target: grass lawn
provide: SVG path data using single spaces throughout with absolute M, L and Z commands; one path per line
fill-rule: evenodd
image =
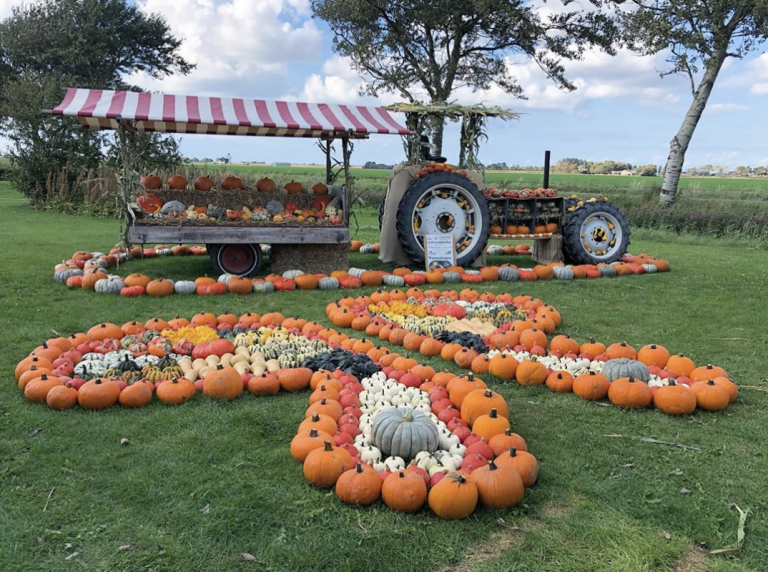
M 425 570 L 636 571 L 649 570 L 765 570 L 768 559 L 768 493 L 762 479 L 768 470 L 765 442 L 768 437 L 768 393 L 747 388 L 726 412 L 674 419 L 652 411 L 631 412 L 593 404 L 541 388 L 491 385 L 508 398 L 513 429 L 524 436 L 540 464 L 540 478 L 518 509 L 499 512 L 480 510 L 464 522 L 438 521 L 427 509 L 411 517 L 393 513 L 380 504 L 368 509 L 346 508 L 329 492 L 310 489 L 287 448 L 306 407 L 308 394 L 243 399 L 224 404 L 200 398 L 175 409 L 155 403 L 140 410 L 68 411 L 57 413 L 25 401 L 12 378 L 15 363 L 55 331 L 68 335 L 99 322 L 190 315 L 199 311 L 263 312 L 272 309 L 324 321 L 324 305 L 341 294 L 291 292 L 266 296 L 150 299 L 106 298 L 62 287 L 52 281 L 52 266 L 78 249 L 108 249 L 118 237 L 116 221 L 31 211 L 4 183 L 0 187 L 0 234 L 6 247 L 0 280 L 2 311 L 0 377 L 0 570 Z M 579 339 L 624 340 L 636 345 L 653 342 L 727 368 L 739 384 L 768 389 L 764 357 L 768 351 L 765 309 L 768 305 L 768 252 L 749 248 L 743 243 L 682 238 L 659 232 L 636 231 L 631 251 L 646 251 L 671 260 L 672 273 L 607 280 L 491 285 L 488 290 L 533 294 L 557 306 L 564 316 L 563 330 Z M 123 269 L 182 279 L 208 272 L 206 259 L 136 261 Z M 738 517 L 734 504 L 750 511 L 743 552 L 738 556 L 705 557 L 696 545 L 719 548 L 735 544 Z M 701 448 L 700 452 L 646 443 L 629 437 L 651 437 Z M 372 212 L 360 215 L 360 238 L 376 238 Z M 374 265 L 374 257 L 353 255 L 353 266 Z

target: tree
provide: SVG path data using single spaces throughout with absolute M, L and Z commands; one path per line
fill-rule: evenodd
M 104 134 L 80 129 L 74 120 L 43 115 L 39 112 L 61 102 L 64 87 L 81 87 L 111 89 L 132 89 L 122 79 L 133 72 L 143 72 L 157 78 L 173 73 L 188 73 L 193 67 L 178 54 L 181 41 L 172 36 L 164 19 L 156 15 L 147 15 L 125 0 L 42 0 L 14 8 L 11 16 L 0 23 L 0 120 L 12 145 L 10 155 L 15 165 L 13 186 L 30 197 L 33 203 L 43 200 L 41 192 L 50 176 L 66 168 L 72 180 L 84 169 L 92 168 L 110 158 L 110 141 Z M 141 135 L 147 167 L 152 168 L 158 160 L 163 164 L 180 157 L 175 140 L 154 134 Z
M 649 164 L 644 166 L 636 168 L 636 174 L 640 176 L 657 176 L 657 165 Z
M 616 30 L 614 19 L 598 10 L 573 10 L 555 13 L 544 13 L 522 0 L 311 0 L 313 14 L 327 22 L 334 34 L 334 50 L 351 61 L 352 66 L 367 79 L 361 91 L 375 96 L 383 92 L 395 92 L 412 103 L 420 98 L 419 92 L 425 92 L 431 103 L 447 103 L 456 89 L 467 87 L 474 91 L 487 89 L 494 84 L 512 96 L 524 98 L 523 89 L 514 77 L 510 65 L 510 58 L 533 60 L 556 85 L 569 91 L 576 88 L 565 76 L 564 61 L 580 59 L 586 49 L 597 46 L 612 54 Z M 440 156 L 442 149 L 443 120 L 439 118 L 432 126 L 434 154 Z M 605 0 L 588 0 L 593 8 L 600 8 Z M 564 5 L 575 4 L 574 0 L 561 0 Z
M 692 96 L 692 101 L 681 126 L 671 141 L 660 197 L 662 204 L 674 203 L 685 155 L 696 127 L 703 113 L 720 71 L 727 58 L 742 58 L 768 39 L 768 2 L 764 0 L 741 0 L 737 2 L 730 0 L 631 0 L 628 7 L 620 11 L 620 16 L 628 46 L 639 53 L 649 55 L 669 50 L 670 68 L 661 75 L 682 73 L 689 79 Z
M 747 177 L 751 174 L 752 170 L 749 166 L 737 166 L 734 171 L 734 175 L 738 177 Z

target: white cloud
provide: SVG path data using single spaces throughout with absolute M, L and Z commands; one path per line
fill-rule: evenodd
M 627 51 L 622 51 L 615 57 L 596 52 L 588 52 L 582 61 L 568 62 L 566 76 L 578 88 L 571 92 L 560 89 L 542 72 L 536 63 L 529 60 L 508 59 L 507 64 L 511 73 L 524 89 L 527 100 L 514 99 L 496 85 L 487 90 L 475 92 L 468 88 L 460 88 L 453 93 L 454 100 L 464 103 L 482 103 L 527 110 L 557 109 L 577 114 L 583 105 L 589 101 L 627 98 L 647 106 L 669 106 L 677 104 L 687 92 L 687 84 L 681 78 L 671 77 L 661 80 L 657 71 L 663 64 L 664 55 L 639 57 Z M 337 56 L 326 61 L 320 74 L 313 74 L 306 80 L 301 97 L 314 101 L 363 101 L 357 94 L 362 81 L 346 59 Z M 384 95 L 380 100 L 386 102 L 400 99 L 398 94 Z
M 0 19 L 4 19 L 12 15 L 12 8 L 16 6 L 21 6 L 22 2 L 18 0 L 0 0 Z
M 750 108 L 746 105 L 731 103 L 715 103 L 707 105 L 706 110 L 707 112 L 716 113 L 724 113 L 734 111 L 744 111 Z
M 316 62 L 322 47 L 322 33 L 309 18 L 307 0 L 232 0 L 221 2 L 209 0 L 145 0 L 137 4 L 143 12 L 161 14 L 167 21 L 174 35 L 183 40 L 179 53 L 198 67 L 187 76 L 174 75 L 159 81 L 145 76 L 135 76 L 129 79 L 145 88 L 175 93 L 275 96 L 290 88 L 291 82 L 285 66 L 292 62 Z

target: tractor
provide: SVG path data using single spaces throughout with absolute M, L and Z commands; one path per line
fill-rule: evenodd
M 582 200 L 577 197 L 559 197 L 549 186 L 549 151 L 545 158 L 545 171 L 542 189 L 514 191 L 485 187 L 477 156 L 486 120 L 490 118 L 512 119 L 518 116 L 509 110 L 479 106 L 396 104 L 386 109 L 406 114 L 406 124 L 413 134 L 407 138 L 408 162 L 395 166 L 379 211 L 381 238 L 380 260 L 390 264 L 424 263 L 424 237 L 429 234 L 449 234 L 453 236 L 457 264 L 464 267 L 483 263 L 489 239 L 509 240 L 534 239 L 533 258 L 538 262 L 564 261 L 574 264 L 610 263 L 621 259 L 629 244 L 630 231 L 627 219 L 620 209 L 605 199 Z M 435 118 L 461 121 L 461 136 L 459 167 L 450 166 L 444 157 L 433 156 L 427 133 Z

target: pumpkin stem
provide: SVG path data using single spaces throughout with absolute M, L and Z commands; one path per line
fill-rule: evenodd
M 487 389 L 486 390 L 484 394 L 485 397 L 489 398 L 493 397 L 493 394 L 491 390 Z
M 359 474 L 363 472 L 363 469 L 361 463 L 358 462 L 356 466 L 356 472 Z
M 668 383 L 668 386 L 676 386 L 677 384 L 674 379 L 670 379 Z
M 313 422 L 316 422 L 320 420 L 319 415 L 316 411 L 312 416 L 311 418 Z M 261 375 L 266 375 L 264 374 L 263 374 Z
M 318 436 L 318 433 L 316 428 L 313 428 L 310 430 L 309 437 L 314 438 Z
M 509 456 L 512 457 L 516 457 L 517 455 L 517 449 L 513 447 L 509 449 Z
M 327 402 L 326 398 L 324 396 L 320 401 L 321 405 L 325 405 Z
M 405 474 L 404 471 L 400 470 L 398 474 L 399 474 L 399 478 L 405 478 Z
M 632 383 L 636 380 L 635 379 L 634 376 L 630 375 L 628 379 L 629 382 Z
M 225 369 L 224 368 L 224 366 L 222 364 L 218 364 L 216 369 L 219 370 Z
M 47 380 L 48 379 L 47 374 L 43 373 L 41 376 L 42 381 L 43 380 Z
M 714 386 L 715 384 L 715 383 L 712 379 L 708 380 L 707 385 Z
M 324 444 L 324 451 L 330 452 L 333 451 L 333 447 L 330 441 L 325 441 Z
M 497 466 L 492 459 L 488 462 L 489 470 L 493 471 L 497 470 L 498 467 Z
M 497 409 L 493 408 L 492 408 L 489 414 L 489 417 L 495 419 L 498 417 L 498 414 Z

